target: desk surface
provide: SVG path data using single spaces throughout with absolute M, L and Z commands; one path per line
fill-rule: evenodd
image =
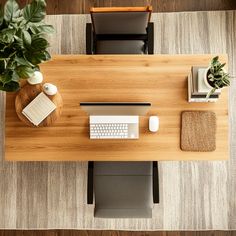
M 33 128 L 25 126 L 17 117 L 14 106 L 15 94 L 8 93 L 6 98 L 5 159 L 13 161 L 86 161 L 90 160 L 121 161 L 173 160 L 219 160 L 228 159 L 228 114 L 227 89 L 225 89 L 217 103 L 187 103 L 187 76 L 190 72 L 192 65 L 200 65 L 207 66 L 213 55 L 151 55 L 121 56 L 61 55 L 54 56 L 51 61 L 41 65 L 41 70 L 44 75 L 44 82 L 50 82 L 56 84 L 62 96 L 64 105 L 62 115 L 52 127 Z M 89 140 L 88 115 L 80 108 L 79 102 L 109 102 L 141 102 L 145 101 L 151 102 L 152 106 L 147 115 L 140 118 L 140 140 Z M 185 152 L 180 150 L 180 113 L 185 110 L 210 110 L 215 112 L 217 116 L 216 151 L 212 152 Z M 149 133 L 148 128 L 148 116 L 158 114 L 160 121 L 160 129 L 158 133 Z M 227 61 L 227 55 L 220 55 L 221 61 Z

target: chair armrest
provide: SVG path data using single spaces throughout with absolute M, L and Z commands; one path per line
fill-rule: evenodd
M 92 27 L 92 23 L 87 23 L 86 26 L 86 54 L 93 54 L 94 42 L 93 31 Z
M 154 24 L 153 22 L 149 22 L 148 24 L 147 33 L 148 40 L 147 45 L 148 43 L 147 47 L 148 45 L 148 54 L 154 54 Z
M 153 202 L 155 203 L 159 203 L 159 178 L 158 167 L 158 163 L 159 162 L 155 161 L 153 163 Z
M 87 183 L 87 204 L 93 204 L 93 177 L 94 163 L 91 161 L 89 161 L 88 164 L 88 168 Z

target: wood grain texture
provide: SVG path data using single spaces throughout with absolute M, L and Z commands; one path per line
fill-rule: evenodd
M 94 13 L 109 12 L 147 12 L 145 11 L 150 12 L 152 12 L 152 6 L 148 6 L 146 7 L 96 7 L 96 8 L 94 7 L 90 8 L 90 12 Z
M 90 230 L 39 230 L 0 230 L 0 236 L 234 236 L 236 235 L 236 231 L 156 231 L 152 232 L 148 231 L 142 231 L 138 232 L 134 231 L 115 231 L 110 230 L 106 231 L 98 230 L 94 231 Z
M 14 100 L 15 94 L 7 93 L 6 112 L 5 124 L 6 128 L 5 145 L 5 160 L 18 161 L 118 161 L 189 160 L 221 160 L 228 159 L 228 116 L 227 89 L 223 89 L 218 103 L 187 103 L 187 77 L 191 70 L 191 65 L 207 66 L 214 55 L 151 55 L 135 56 L 121 55 L 108 56 L 64 55 L 59 56 L 53 55 L 51 61 L 40 65 L 46 82 L 50 82 L 56 85 L 62 95 L 64 106 L 63 113 L 57 123 L 52 127 L 45 127 L 36 129 L 24 126 L 15 114 Z M 146 116 L 140 116 L 140 138 L 136 140 L 89 140 L 89 131 L 88 114 L 79 107 L 80 102 L 95 102 L 150 102 L 152 105 Z M 214 111 L 217 117 L 216 150 L 212 152 L 185 152 L 180 149 L 180 126 L 181 114 L 183 110 Z M 156 133 L 148 132 L 148 116 L 156 114 L 160 117 L 160 130 Z M 28 94 L 32 86 L 27 86 L 25 91 L 23 86 L 23 94 Z M 220 60 L 227 63 L 227 56 L 220 54 Z M 34 89 L 31 94 L 35 94 Z
M 36 128 L 36 126 L 27 119 L 22 113 L 23 109 L 35 98 L 40 94 L 43 90 L 42 84 L 33 85 L 27 84 L 25 84 L 16 95 L 15 98 L 15 107 L 16 113 L 18 117 L 22 122 L 28 126 Z M 53 96 L 48 96 L 49 99 L 56 105 L 56 109 L 40 123 L 37 127 L 44 127 L 51 126 L 60 118 L 62 111 L 63 105 L 63 101 L 61 96 L 59 92 L 57 92 L 57 94 Z
M 197 0 L 199 1 L 193 0 L 70 0 L 69 2 L 64 0 L 47 0 L 47 13 L 51 15 L 58 14 L 70 14 L 89 13 L 90 7 L 126 7 L 135 6 L 133 7 L 141 6 L 145 6 L 151 4 L 153 7 L 154 12 L 167 12 L 190 11 L 200 11 L 223 10 L 236 10 L 236 2 L 233 0 Z M 30 2 L 30 0 L 18 0 L 19 4 L 23 7 L 26 2 Z M 7 0 L 0 0 L 0 4 L 5 2 Z
M 185 162 L 179 161 L 159 162 L 161 204 L 156 205 L 153 210 L 153 219 L 148 220 L 136 219 L 93 219 L 94 205 L 86 206 L 87 162 L 47 162 L 40 162 L 34 163 L 30 162 L 18 163 L 4 161 L 1 154 L 0 167 L 0 229 L 78 229 L 143 230 L 213 230 L 221 230 L 236 229 L 236 115 L 235 111 L 236 103 L 236 80 L 232 79 L 229 92 L 230 148 L 230 159 L 226 161 L 193 161 Z M 225 53 L 229 55 L 228 67 L 231 74 L 236 75 L 236 49 L 235 45 L 236 31 L 236 11 L 223 12 L 165 13 L 152 14 L 152 19 L 155 23 L 155 53 L 162 54 L 172 54 L 185 53 L 194 54 L 209 53 L 214 54 Z M 90 17 L 86 15 L 58 15 L 56 16 L 48 16 L 46 20 L 55 26 L 57 33 L 50 38 L 52 46 L 49 50 L 55 54 L 79 54 L 85 52 L 85 23 L 89 21 Z M 4 94 L 0 92 L 0 136 L 3 141 L 4 127 Z M 0 154 L 4 151 L 0 144 Z M 210 231 L 202 235 L 210 235 Z M 176 236 L 176 231 L 171 234 Z

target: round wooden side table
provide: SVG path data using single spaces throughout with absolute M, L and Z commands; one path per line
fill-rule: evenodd
M 62 112 L 63 103 L 62 98 L 59 92 L 57 92 L 57 94 L 53 96 L 48 96 L 51 101 L 55 104 L 57 108 L 47 117 L 37 126 L 36 126 L 32 123 L 22 114 L 22 110 L 36 97 L 43 91 L 42 85 L 40 84 L 35 85 L 25 84 L 20 90 L 17 94 L 15 100 L 15 106 L 16 112 L 20 120 L 28 126 L 35 127 L 44 127 L 53 125 L 53 124 L 60 116 Z

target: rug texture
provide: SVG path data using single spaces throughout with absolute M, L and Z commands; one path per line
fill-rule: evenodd
M 236 92 L 236 81 L 232 79 L 229 97 L 230 137 L 230 159 L 226 161 L 211 161 L 180 162 L 174 161 L 160 162 L 160 204 L 154 207 L 152 219 L 94 219 L 93 214 L 94 206 L 86 204 L 87 162 L 54 163 L 39 162 L 35 163 L 31 162 L 17 163 L 3 161 L 4 145 L 4 107 L 5 97 L 3 93 L 0 94 L 1 129 L 0 162 L 0 229 L 95 229 L 140 230 L 219 230 L 236 229 Z M 216 12 L 158 13 L 152 14 L 152 20 L 155 24 L 155 54 L 199 54 L 210 53 L 214 54 L 229 53 L 229 72 L 236 76 L 236 11 L 218 11 Z M 55 26 L 57 33 L 50 38 L 51 46 L 50 51 L 54 54 L 80 54 L 85 53 L 85 24 L 90 21 L 89 15 L 57 15 L 47 17 L 46 21 Z

